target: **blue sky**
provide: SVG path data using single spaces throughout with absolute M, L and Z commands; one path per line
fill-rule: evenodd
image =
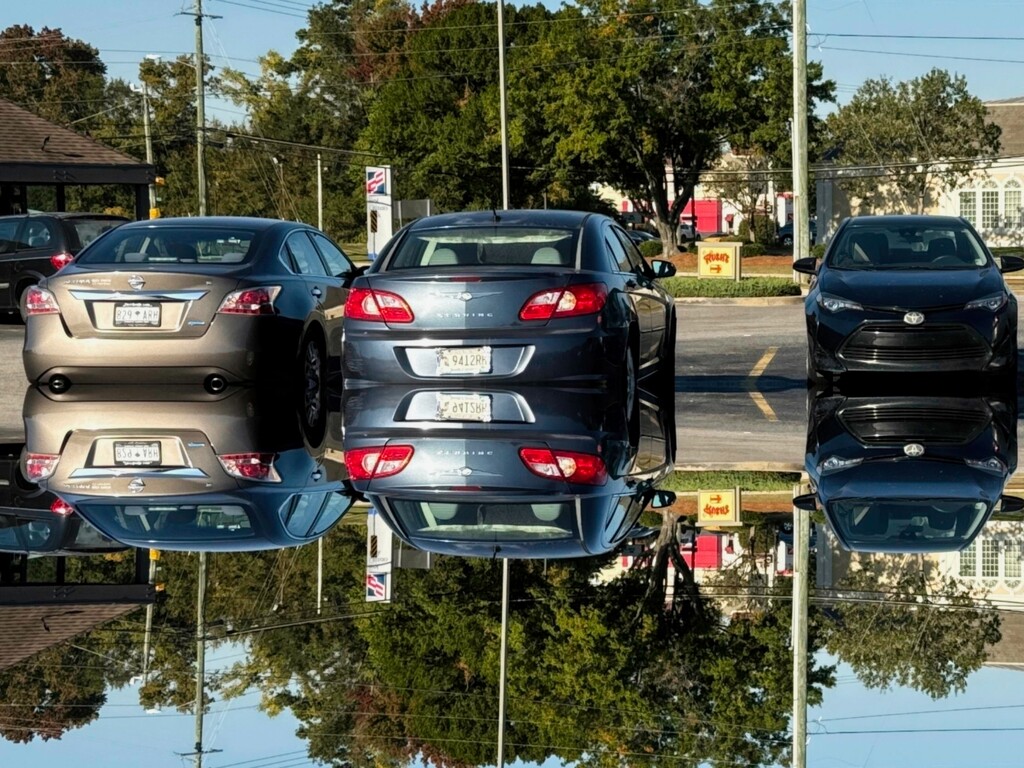
M 921 35 L 967 37 L 995 37 L 1024 34 L 1024 2 L 1011 0 L 808 0 L 809 56 L 824 63 L 826 75 L 838 83 L 838 100 L 845 101 L 866 78 L 886 76 L 907 80 L 937 66 L 965 75 L 973 92 L 986 101 L 1024 95 L 1024 61 L 1021 40 L 913 40 L 876 37 L 880 35 Z M 98 47 L 113 76 L 131 79 L 137 76 L 138 62 L 149 52 L 171 57 L 194 50 L 194 24 L 192 18 L 179 12 L 192 10 L 192 0 L 34 0 L 25 4 L 7 0 L 0 24 L 26 23 L 34 27 L 57 27 Z M 312 0 L 204 0 L 204 11 L 223 17 L 208 20 L 204 26 L 207 51 L 216 66 L 230 66 L 252 74 L 258 72 L 257 58 L 272 49 L 287 55 L 296 45 L 295 32 L 305 23 L 302 8 L 313 5 Z M 214 103 L 208 109 L 213 116 L 225 121 L 242 119 L 242 113 L 228 104 Z M 874 37 L 843 37 L 839 35 L 866 35 Z

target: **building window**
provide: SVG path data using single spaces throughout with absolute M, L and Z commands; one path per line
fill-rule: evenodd
M 981 229 L 988 230 L 997 227 L 999 222 L 999 192 L 998 188 L 994 182 L 986 182 L 981 191 Z
M 1011 179 L 1006 182 L 1004 189 L 1003 216 L 1004 226 L 1010 228 L 1017 228 L 1021 226 L 1022 200 L 1021 183 L 1015 179 Z
M 976 577 L 977 573 L 977 542 L 973 540 L 970 545 L 960 552 L 959 569 L 959 573 L 961 577 Z
M 1020 578 L 1022 573 L 1021 555 L 1022 557 L 1021 543 L 1017 541 L 1007 542 L 1004 552 L 1004 576 L 1008 578 Z
M 959 215 L 963 218 L 970 222 L 972 226 L 977 226 L 977 197 L 975 191 L 967 191 L 959 193 Z
M 982 542 L 981 571 L 982 578 L 997 578 L 999 575 L 999 556 L 998 541 L 987 539 Z

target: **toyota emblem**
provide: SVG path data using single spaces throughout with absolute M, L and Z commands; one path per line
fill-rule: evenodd
M 915 311 L 906 313 L 903 318 L 904 322 L 910 325 L 919 325 L 923 323 L 925 318 L 923 314 Z
M 925 451 L 924 447 L 920 444 L 916 443 L 911 443 L 904 446 L 903 450 L 906 456 L 913 458 L 917 458 L 923 455 Z

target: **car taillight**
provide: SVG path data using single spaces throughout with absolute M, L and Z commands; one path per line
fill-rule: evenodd
M 265 482 L 281 482 L 281 478 L 273 465 L 275 454 L 271 453 L 239 453 L 237 454 L 226 454 L 217 456 L 220 463 L 226 473 L 231 476 L 245 480 Z
M 409 445 L 395 445 L 353 449 L 345 452 L 345 461 L 351 480 L 364 480 L 380 478 L 396 475 L 406 468 L 414 453 L 414 448 Z
M 70 504 L 58 497 L 53 502 L 50 508 L 50 512 L 56 515 L 65 517 L 75 513 L 75 508 Z
M 50 257 L 51 264 L 57 272 L 69 264 L 74 261 L 74 256 L 67 252 L 61 252 Z
M 604 284 L 590 284 L 575 285 L 562 289 L 552 289 L 539 292 L 530 297 L 524 304 L 519 313 L 520 320 L 548 320 L 552 318 L 588 315 L 599 312 L 603 307 L 607 298 L 607 289 Z
M 45 314 L 59 314 L 60 310 L 53 294 L 46 290 L 37 286 L 31 286 L 25 291 L 24 298 L 26 316 L 40 315 Z
M 278 286 L 269 286 L 267 287 L 254 287 L 232 292 L 225 297 L 217 311 L 222 314 L 265 315 L 274 313 L 273 302 L 282 289 Z
M 400 296 L 391 292 L 359 288 L 354 288 L 349 293 L 345 306 L 345 317 L 351 319 L 392 323 L 411 323 L 414 319 L 414 314 L 405 300 Z
M 47 454 L 28 453 L 26 458 L 25 471 L 26 479 L 32 482 L 37 482 L 44 480 L 52 475 L 56 467 L 59 460 L 59 455 Z
M 518 451 L 523 464 L 533 473 L 539 476 L 554 479 L 562 479 L 576 484 L 603 485 L 608 478 L 603 461 L 599 456 L 567 451 L 553 451 L 546 448 L 523 448 Z

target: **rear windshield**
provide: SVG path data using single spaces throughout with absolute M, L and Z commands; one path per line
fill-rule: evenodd
M 469 540 L 523 540 L 572 538 L 576 530 L 575 504 L 570 502 L 542 503 L 492 503 L 401 500 L 391 500 L 392 509 L 411 536 L 429 538 Z
M 89 506 L 95 517 L 114 539 L 125 537 L 131 539 L 156 537 L 171 541 L 196 541 L 231 540 L 253 536 L 252 526 L 247 510 L 240 505 L 217 504 L 154 504 L 144 505 Z
M 136 228 L 116 230 L 84 251 L 77 259 L 78 264 L 237 264 L 250 262 L 253 254 L 252 244 L 257 232 L 246 228 L 202 226 L 190 227 L 157 225 L 140 229 Z
M 544 267 L 559 266 L 568 267 L 575 263 L 577 231 L 563 229 L 519 227 L 478 227 L 474 228 L 451 228 L 413 231 L 407 234 L 391 257 L 386 269 L 408 269 L 453 266 L 535 266 Z
M 67 224 L 74 230 L 78 241 L 77 247 L 83 248 L 91 243 L 104 233 L 127 222 L 127 219 L 117 219 L 99 218 L 95 219 L 83 218 L 71 218 L 66 220 Z
M 860 224 L 846 227 L 838 241 L 831 250 L 829 266 L 841 269 L 974 269 L 985 266 L 990 262 L 978 238 L 964 225 L 945 222 L 941 224 L 904 224 L 894 223 Z

